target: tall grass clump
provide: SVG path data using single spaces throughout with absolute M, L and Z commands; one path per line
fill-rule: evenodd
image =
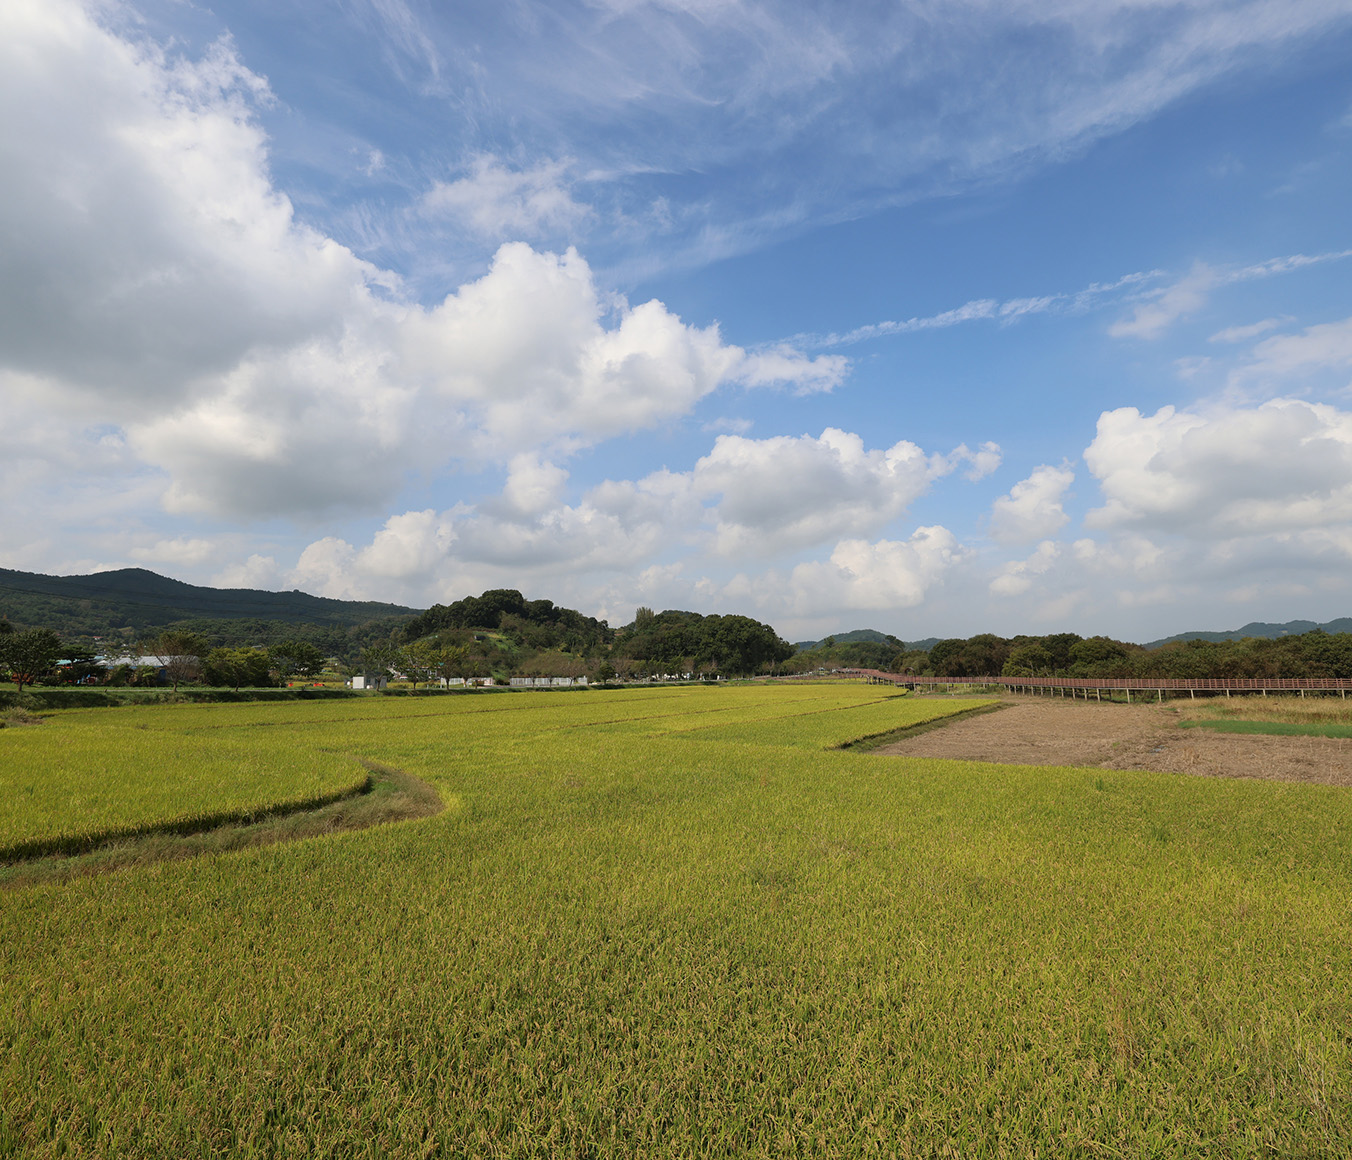
M 1352 726 L 1352 702 L 1337 696 L 1311 695 L 1306 697 L 1292 696 L 1259 696 L 1248 694 L 1234 697 L 1213 697 L 1203 701 L 1189 702 L 1183 710 L 1188 718 L 1198 721 L 1231 720 L 1295 724 L 1324 724 Z

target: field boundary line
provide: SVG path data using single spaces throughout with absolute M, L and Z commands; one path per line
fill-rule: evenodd
M 868 752 L 880 747 L 934 730 L 943 728 L 954 722 L 974 716 L 995 712 L 1008 707 L 1007 702 L 993 701 L 986 704 L 975 706 L 926 721 L 875 734 L 870 734 L 827 748 L 837 750 L 853 750 L 859 752 Z
M 216 829 L 224 825 L 248 825 L 303 811 L 316 809 L 367 793 L 373 788 L 370 769 L 359 781 L 342 788 L 288 801 L 194 815 L 170 820 L 153 821 L 77 834 L 62 834 L 41 838 L 31 838 L 0 845 L 0 866 L 51 855 L 71 856 L 86 853 L 108 844 L 156 835 L 190 836 Z
M 1352 726 L 1331 722 L 1290 722 L 1256 721 L 1240 719 L 1227 719 L 1205 720 L 1191 719 L 1178 722 L 1179 727 L 1185 729 L 1197 729 L 1238 735 L 1291 736 L 1307 736 L 1334 739 L 1352 739 Z
M 361 787 L 331 801 L 244 820 L 228 821 L 211 828 L 184 833 L 170 830 L 150 831 L 108 839 L 94 848 L 74 853 L 47 852 L 0 865 L 0 890 L 68 880 L 127 868 L 252 848 L 370 828 L 381 824 L 432 817 L 444 811 L 448 804 L 433 785 L 409 773 L 374 761 L 358 759 L 368 773 Z
M 562 732 L 592 728 L 608 725 L 663 720 L 675 717 L 702 716 L 733 711 L 737 706 L 733 705 L 704 710 L 699 710 L 697 714 L 674 713 L 651 714 L 640 717 L 614 718 L 560 726 L 541 731 L 541 733 Z M 881 696 L 876 699 L 823 709 L 814 709 L 799 713 L 777 714 L 762 720 L 767 721 L 787 721 L 809 716 L 845 711 L 880 704 L 895 697 L 905 695 L 892 693 Z M 678 731 L 669 736 L 683 736 L 725 726 L 726 720 L 709 724 L 702 723 L 696 728 Z M 761 718 L 756 721 L 739 723 L 761 723 Z

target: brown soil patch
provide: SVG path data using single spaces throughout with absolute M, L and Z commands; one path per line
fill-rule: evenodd
M 999 711 L 971 716 L 879 748 L 874 753 L 1016 764 L 1070 766 L 1186 773 L 1204 776 L 1260 778 L 1352 787 L 1352 740 L 1337 738 L 1228 734 L 1178 727 L 1187 712 L 1175 706 L 1103 704 L 1057 698 L 1006 697 Z

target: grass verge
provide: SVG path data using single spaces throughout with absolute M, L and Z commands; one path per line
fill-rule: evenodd
M 0 689 L 0 708 L 10 707 L 33 710 L 44 710 L 196 703 L 201 704 L 267 701 L 305 701 L 360 698 L 368 694 L 345 688 L 317 687 L 220 689 L 182 686 L 176 691 L 169 687 L 135 688 L 79 688 L 31 686 L 20 692 L 10 686 Z
M 1227 720 L 1187 720 L 1179 723 L 1182 728 L 1201 728 L 1218 732 L 1239 734 L 1291 736 L 1315 736 L 1335 738 L 1352 738 L 1352 725 L 1324 723 L 1301 723 L 1270 721 Z
M 961 710 L 943 717 L 900 727 L 886 732 L 859 737 L 831 748 L 854 752 L 869 752 L 899 741 L 936 729 L 942 728 L 964 718 L 997 711 L 1007 706 L 1004 702 L 995 701 Z
M 1342 697 L 1328 696 L 1269 696 L 1247 695 L 1242 697 L 1215 697 L 1189 704 L 1189 716 L 1197 720 L 1240 720 L 1256 722 L 1275 722 L 1293 724 L 1319 724 L 1352 725 L 1352 704 Z
M 362 787 L 325 802 L 268 811 L 182 832 L 172 826 L 129 834 L 112 835 L 76 853 L 45 851 L 8 858 L 0 868 L 0 889 L 63 881 L 124 868 L 194 857 L 367 828 L 384 823 L 434 816 L 445 807 L 435 788 L 405 772 L 372 762 L 364 762 L 370 776 Z

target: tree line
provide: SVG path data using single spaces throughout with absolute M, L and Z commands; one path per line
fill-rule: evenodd
M 757 674 L 774 670 L 796 653 L 793 646 L 779 637 L 771 627 L 743 615 L 705 615 L 676 609 L 655 613 L 650 608 L 640 607 L 632 624 L 617 632 L 612 651 L 615 665 L 638 675 L 659 675 L 665 673 L 723 673 L 737 675 Z
M 1103 636 L 1085 637 L 1070 633 L 1004 638 L 991 634 L 940 640 L 927 650 L 896 650 L 888 666 L 867 665 L 905 674 L 960 677 L 971 676 L 1201 679 L 1352 678 L 1352 634 L 1317 631 L 1277 638 L 1252 637 L 1224 641 L 1192 640 L 1171 642 L 1153 649 Z
M 290 678 L 309 679 L 320 675 L 328 660 L 314 644 L 298 639 L 285 640 L 270 648 L 213 646 L 203 634 L 169 629 L 131 645 L 125 660 L 99 658 L 86 645 L 65 642 L 50 629 L 15 630 L 9 622 L 0 620 L 0 671 L 20 688 L 38 683 L 124 685 L 154 684 L 169 683 L 176 691 L 181 683 L 204 684 L 215 687 L 268 687 Z
M 445 605 L 438 604 L 408 621 L 401 630 L 404 641 L 410 643 L 447 630 L 483 630 L 503 633 L 520 647 L 538 650 L 556 650 L 581 655 L 591 655 L 608 647 L 615 635 L 606 622 L 554 604 L 551 600 L 526 600 L 520 591 L 512 589 L 495 589 Z
M 232 688 L 268 686 L 291 678 L 311 679 L 331 663 L 347 674 L 403 678 L 416 685 L 449 678 L 529 676 L 590 676 L 601 681 L 661 674 L 746 675 L 772 671 L 793 655 L 795 649 L 765 624 L 745 616 L 639 609 L 633 623 L 620 629 L 547 600 L 526 601 L 518 590 L 498 589 L 434 608 L 393 626 L 373 625 L 360 647 L 337 657 L 314 642 L 327 629 L 304 626 L 288 637 L 283 625 L 269 621 L 252 626 L 267 645 L 223 643 L 194 627 L 215 628 L 213 622 L 190 622 L 138 640 L 118 639 L 114 651 L 130 658 L 121 665 L 99 657 L 86 644 L 66 642 L 47 628 L 15 632 L 8 621 L 0 621 L 0 668 L 22 686 L 36 682 L 121 684 L 196 683 Z M 226 622 L 234 639 L 251 622 Z
M 416 685 L 446 678 L 507 675 L 619 677 L 790 674 L 825 668 L 872 668 L 896 673 L 948 677 L 1247 678 L 1352 677 L 1352 633 L 1315 631 L 1283 637 L 1171 642 L 1153 649 L 1107 637 L 1063 633 L 1005 638 L 990 633 L 940 640 L 927 649 L 909 648 L 895 637 L 837 643 L 832 637 L 799 653 L 768 626 L 749 617 L 639 608 L 632 623 L 620 628 L 544 600 L 527 601 L 517 589 L 494 589 L 401 621 L 374 623 L 357 630 L 233 621 L 228 639 L 179 625 L 140 640 L 119 640 L 115 648 L 134 659 L 109 669 L 86 644 L 65 642 L 48 629 L 20 630 L 0 619 L 0 670 L 22 686 L 45 680 L 66 683 L 201 683 L 218 687 L 254 687 L 317 677 L 327 664 L 345 673 L 403 677 Z M 136 662 L 139 657 L 154 658 L 148 667 Z
M 741 615 L 703 615 L 687 611 L 638 609 L 632 624 L 613 630 L 608 623 L 543 600 L 527 601 L 517 589 L 496 589 L 446 605 L 437 605 L 407 623 L 393 646 L 465 649 L 449 663 L 457 676 L 492 671 L 547 676 L 640 677 L 659 674 L 744 675 L 766 672 L 793 655 L 794 647 L 780 638 L 770 626 Z M 370 660 L 370 649 L 363 653 L 364 662 Z

